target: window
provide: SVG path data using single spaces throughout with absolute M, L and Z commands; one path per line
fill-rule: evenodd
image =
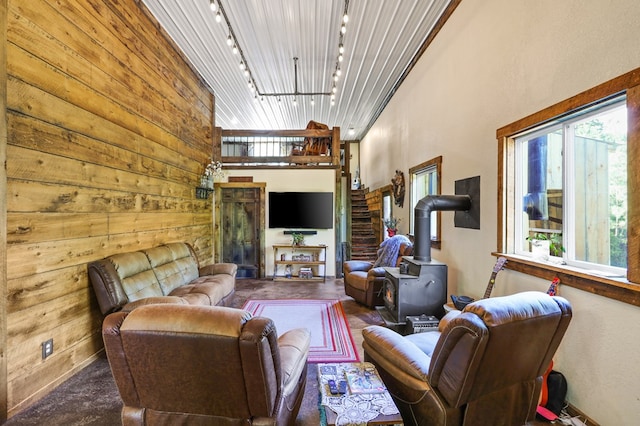
M 557 262 L 622 277 L 626 274 L 627 228 L 627 183 L 626 106 L 623 98 L 556 120 L 537 129 L 515 137 L 516 176 L 515 206 L 520 213 L 515 216 L 515 254 L 529 254 L 534 253 L 538 238 L 551 244 L 551 251 L 538 256 L 536 260 Z
M 506 268 L 551 281 L 558 276 L 564 286 L 571 286 L 595 294 L 640 306 L 640 252 L 638 248 L 640 232 L 640 204 L 632 189 L 640 187 L 640 68 L 631 71 L 498 129 L 498 177 L 497 254 L 508 259 Z M 558 240 L 565 249 L 547 261 L 540 261 L 534 258 L 528 237 L 536 237 L 538 233 Z
M 441 185 L 440 181 L 442 157 L 440 156 L 423 163 L 414 167 L 409 170 L 410 176 L 410 205 L 411 209 L 410 222 L 410 233 L 414 235 L 414 211 L 415 207 L 420 200 L 426 196 L 431 195 L 439 195 L 441 191 Z M 431 233 L 432 247 L 436 248 L 440 248 L 440 212 L 435 212 L 431 217 Z

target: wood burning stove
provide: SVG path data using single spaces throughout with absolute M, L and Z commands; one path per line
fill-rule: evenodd
M 447 294 L 447 266 L 440 262 L 433 260 L 427 262 L 416 260 L 410 257 L 405 257 L 399 267 L 393 268 L 385 268 L 385 278 L 383 286 L 383 292 L 384 308 L 378 310 L 387 324 L 406 324 L 406 316 L 412 316 L 426 314 L 441 318 L 444 314 L 443 306 L 446 302 Z
M 431 258 L 431 248 L 430 215 L 433 211 L 468 211 L 472 204 L 470 195 L 441 195 L 439 196 L 428 196 L 420 200 L 414 208 L 416 237 L 413 257 L 404 257 L 399 267 L 385 267 L 385 278 L 382 290 L 383 294 L 384 306 L 377 309 L 388 325 L 404 325 L 407 321 L 406 316 L 426 315 L 441 318 L 444 314 L 444 305 L 447 299 L 447 266 Z

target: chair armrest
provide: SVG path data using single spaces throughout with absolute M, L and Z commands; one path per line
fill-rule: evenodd
M 360 271 L 367 271 L 372 268 L 373 264 L 372 262 L 364 261 L 353 260 L 351 261 L 347 261 L 343 262 L 344 275 L 346 275 L 351 272 Z
M 416 389 L 423 389 L 428 388 L 427 382 L 431 358 L 423 352 L 413 343 L 394 331 L 382 326 L 367 326 L 362 332 L 364 340 L 363 345 L 366 355 L 375 363 L 390 373 L 395 374 L 397 379 Z
M 458 310 L 452 310 L 446 314 L 440 321 L 438 325 L 439 331 L 442 332 L 449 322 L 456 318 L 456 317 L 462 313 L 462 311 Z
M 291 390 L 295 387 L 306 365 L 308 357 L 310 345 L 310 333 L 308 329 L 304 328 L 298 328 L 287 331 L 278 338 L 278 344 L 280 355 L 281 369 L 283 376 L 285 394 L 289 394 Z
M 154 297 L 149 297 L 130 302 L 123 306 L 121 310 L 123 312 L 130 312 L 137 308 L 141 306 L 147 305 L 166 304 L 189 304 L 184 299 L 178 296 L 158 296 Z
M 233 263 L 217 263 L 210 265 L 204 266 L 199 269 L 199 276 L 222 274 L 227 274 L 235 277 L 237 272 L 237 265 Z
M 367 274 L 368 278 L 384 278 L 385 276 L 385 268 L 383 267 L 370 268 Z

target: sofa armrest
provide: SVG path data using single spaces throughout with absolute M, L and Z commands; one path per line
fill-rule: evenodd
M 128 298 L 123 288 L 117 272 L 111 262 L 105 259 L 88 263 L 88 277 L 94 289 L 102 314 L 105 315 L 119 310 L 128 302 Z
M 353 260 L 351 261 L 347 261 L 343 262 L 343 266 L 344 274 L 346 275 L 351 272 L 360 271 L 369 271 L 373 266 L 373 262 Z
M 235 277 L 237 272 L 237 265 L 233 263 L 217 263 L 210 265 L 204 266 L 199 269 L 199 276 L 222 274 L 227 274 Z

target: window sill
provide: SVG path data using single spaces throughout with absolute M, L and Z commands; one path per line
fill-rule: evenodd
M 625 279 L 604 277 L 592 274 L 580 269 L 570 266 L 551 263 L 535 261 L 530 258 L 511 254 L 493 253 L 493 255 L 504 257 L 509 261 L 505 264 L 505 268 L 550 281 L 557 276 L 563 285 L 569 286 L 598 295 L 634 305 L 640 307 L 640 285 L 630 282 Z

